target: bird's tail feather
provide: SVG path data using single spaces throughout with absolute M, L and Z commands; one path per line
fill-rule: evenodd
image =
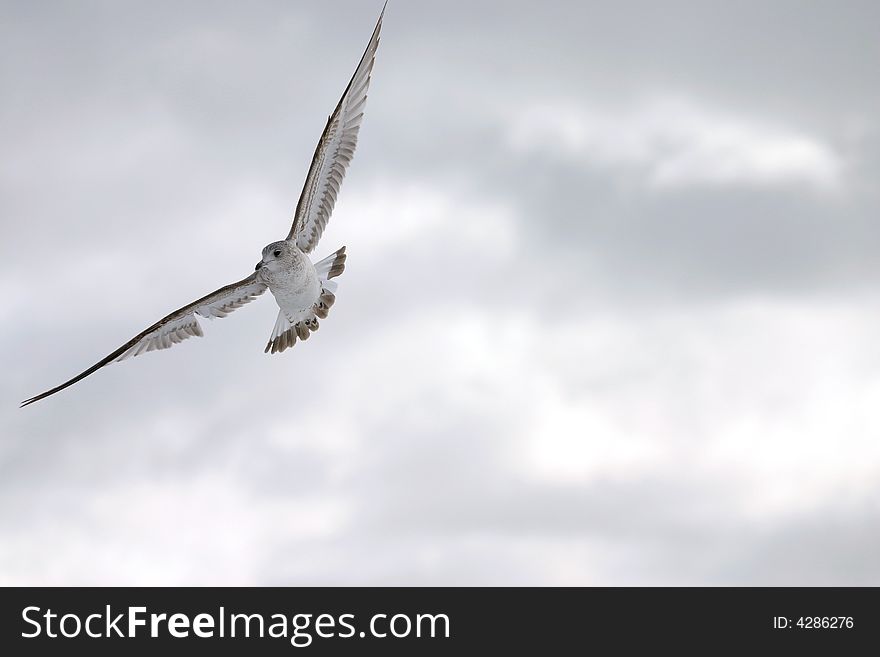
M 318 262 L 314 264 L 315 269 L 322 281 L 328 281 L 333 278 L 338 276 L 344 271 L 346 258 L 345 251 L 347 247 L 343 246 L 334 253 Z

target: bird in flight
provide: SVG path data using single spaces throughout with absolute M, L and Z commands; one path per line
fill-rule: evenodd
M 363 56 L 329 119 L 318 143 L 295 211 L 291 228 L 285 239 L 271 243 L 265 247 L 253 273 L 242 280 L 227 285 L 169 314 L 84 371 L 64 383 L 22 402 L 23 407 L 52 395 L 74 384 L 110 363 L 155 350 L 166 349 L 190 337 L 203 335 L 197 316 L 221 319 L 270 289 L 279 307 L 279 314 L 264 352 L 279 353 L 294 345 L 297 339 L 306 340 L 319 326 L 318 320 L 326 317 L 335 300 L 336 282 L 332 280 L 343 272 L 346 258 L 344 246 L 329 256 L 315 263 L 307 255 L 315 248 L 332 213 L 340 187 L 355 150 L 384 14 L 383 8 Z

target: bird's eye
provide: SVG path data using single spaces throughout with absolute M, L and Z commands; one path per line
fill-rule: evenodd
M 273 255 L 278 258 L 281 254 L 282 253 L 280 249 L 273 251 Z

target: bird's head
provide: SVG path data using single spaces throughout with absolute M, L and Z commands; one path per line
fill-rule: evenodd
M 280 241 L 271 243 L 262 249 L 262 258 L 256 265 L 255 270 L 259 270 L 264 269 L 270 271 L 278 271 L 289 267 L 292 259 L 291 246 L 289 242 L 285 241 Z

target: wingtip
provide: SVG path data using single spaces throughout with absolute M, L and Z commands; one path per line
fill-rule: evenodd
M 23 408 L 34 403 L 39 401 L 59 391 L 55 389 L 38 394 L 21 402 L 19 408 Z

